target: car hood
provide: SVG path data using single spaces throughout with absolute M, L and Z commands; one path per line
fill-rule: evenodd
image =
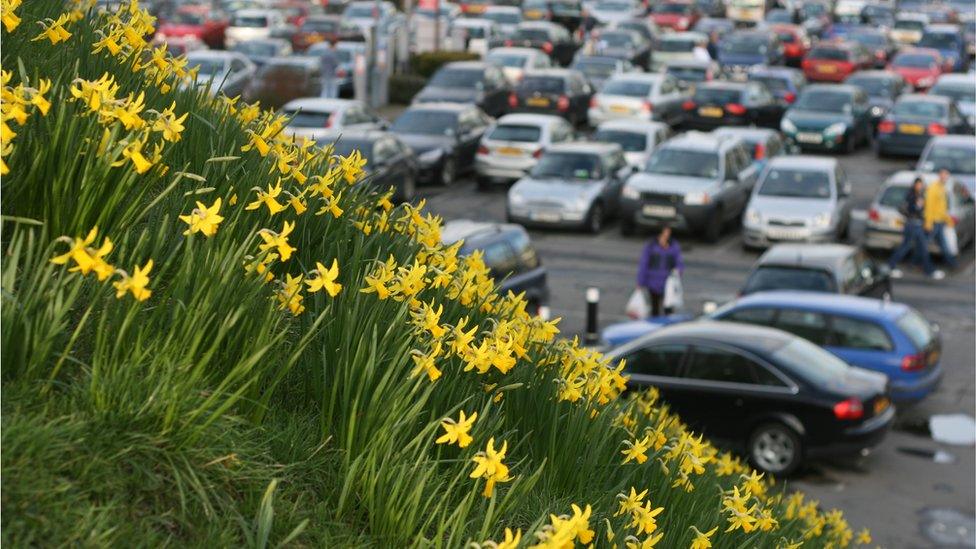
M 613 324 L 604 329 L 602 333 L 602 339 L 605 344 L 611 347 L 619 346 L 669 325 L 692 320 L 692 316 L 685 314 L 677 314 L 661 317 L 649 318 L 649 319 L 624 322 Z
M 841 113 L 810 111 L 805 111 L 791 110 L 786 113 L 786 118 L 796 125 L 800 129 L 804 129 L 820 131 L 833 124 L 838 122 L 842 122 L 848 124 L 852 124 L 852 117 Z
M 751 197 L 749 207 L 759 212 L 765 218 L 770 217 L 781 220 L 792 220 L 796 221 L 812 219 L 816 215 L 824 213 L 832 213 L 834 209 L 833 199 L 824 199 L 764 196 L 756 194 Z
M 466 88 L 452 88 L 433 86 L 426 86 L 414 99 L 415 102 L 442 102 L 465 103 L 472 103 L 476 101 L 478 94 L 478 90 Z
M 420 134 L 406 134 L 396 133 L 400 140 L 406 144 L 418 155 L 435 149 L 444 148 L 451 148 L 454 144 L 454 139 L 448 136 L 436 136 Z
M 511 187 L 510 194 L 516 194 L 528 200 L 541 199 L 565 203 L 582 198 L 589 199 L 600 192 L 604 185 L 604 181 L 571 182 L 561 179 L 549 178 L 537 179 L 530 176 L 520 180 Z
M 715 180 L 704 178 L 673 175 L 638 173 L 628 179 L 627 184 L 643 191 L 682 195 L 697 191 L 712 191 L 717 184 Z

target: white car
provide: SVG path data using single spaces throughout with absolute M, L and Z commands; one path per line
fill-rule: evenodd
M 358 0 L 348 4 L 342 15 L 343 19 L 354 24 L 362 30 L 364 34 L 369 35 L 374 25 L 378 24 L 380 31 L 387 31 L 401 22 L 397 9 L 391 2 L 387 1 L 376 2 L 372 0 Z M 379 13 L 375 13 L 378 7 Z
M 520 81 L 527 70 L 533 70 L 551 68 L 552 64 L 550 57 L 541 51 L 533 48 L 513 47 L 500 47 L 491 49 L 485 58 L 485 60 L 501 67 L 506 79 L 514 84 Z
M 932 95 L 939 95 L 949 97 L 956 101 L 957 108 L 967 119 L 970 125 L 976 127 L 976 80 L 971 75 L 946 73 L 941 75 L 927 94 Z
M 924 28 L 930 23 L 930 18 L 927 14 L 917 13 L 902 13 L 897 15 L 893 28 L 889 32 L 890 38 L 896 42 L 903 45 L 913 45 L 920 41 L 924 32 Z
M 655 148 L 670 137 L 671 131 L 669 126 L 661 122 L 647 121 L 632 119 L 608 120 L 598 125 L 591 137 L 593 141 L 617 143 L 621 146 L 628 165 L 642 170 Z
M 334 139 L 343 131 L 356 130 L 386 129 L 389 124 L 367 107 L 361 101 L 346 99 L 335 99 L 311 97 L 292 100 L 283 106 L 281 110 L 282 114 L 290 118 L 285 131 L 291 135 L 315 140 Z
M 657 72 L 662 71 L 670 63 L 696 60 L 694 52 L 695 46 L 706 47 L 709 39 L 705 34 L 697 32 L 677 32 L 675 33 L 665 34 L 659 38 L 659 43 L 654 51 L 650 70 Z
M 685 118 L 683 103 L 691 97 L 690 92 L 682 90 L 674 76 L 663 74 L 631 73 L 613 76 L 591 100 L 588 116 L 589 124 L 596 125 L 611 119 L 634 118 L 647 121 L 658 120 L 674 126 L 682 122 Z
M 457 32 L 461 32 L 466 37 L 467 51 L 476 53 L 483 57 L 487 54 L 491 43 L 496 40 L 501 38 L 501 31 L 497 24 L 492 20 L 479 18 L 461 18 L 452 22 L 450 29 L 452 35 Z
M 512 182 L 525 176 L 536 164 L 543 151 L 553 144 L 572 141 L 574 137 L 573 128 L 564 118 L 554 115 L 518 113 L 502 116 L 481 138 L 476 154 L 475 167 L 479 189 L 483 189 L 496 182 Z
M 516 6 L 488 6 L 481 15 L 482 18 L 494 21 L 498 26 L 502 34 L 507 36 L 514 32 L 519 24 L 523 21 L 522 10 Z
M 209 92 L 213 95 L 221 93 L 229 97 L 241 95 L 256 73 L 256 66 L 245 56 L 238 52 L 207 50 L 197 50 L 186 54 L 188 68 L 199 67 L 196 82 L 196 86 L 209 86 Z
M 611 25 L 622 22 L 640 18 L 643 12 L 642 5 L 638 2 L 631 0 L 601 0 L 600 2 L 594 3 L 588 12 L 590 16 L 602 25 Z
M 283 14 L 277 10 L 255 9 L 243 9 L 235 12 L 225 32 L 225 48 L 231 48 L 240 42 L 270 38 L 273 30 L 285 26 L 285 20 Z

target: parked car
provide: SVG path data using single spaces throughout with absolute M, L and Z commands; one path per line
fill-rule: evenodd
M 898 53 L 889 64 L 889 69 L 899 74 L 912 86 L 917 90 L 924 91 L 931 87 L 944 71 L 945 66 L 941 55 L 937 50 L 931 49 L 915 48 Z
M 961 28 L 955 24 L 933 24 L 925 27 L 921 38 L 916 45 L 921 48 L 928 48 L 937 50 L 944 60 L 946 72 L 963 71 L 968 64 L 968 51 L 965 37 Z
M 600 233 L 605 220 L 615 215 L 619 204 L 620 190 L 626 177 L 633 172 L 627 164 L 619 145 L 608 143 L 559 143 L 544 151 L 538 163 L 525 178 L 519 180 L 509 189 L 506 207 L 506 217 L 509 222 L 531 225 L 582 229 L 592 233 Z
M 318 141 L 335 140 L 341 135 L 343 140 L 347 131 L 385 130 L 389 126 L 388 122 L 380 117 L 360 101 L 348 99 L 336 99 L 313 97 L 307 97 L 289 101 L 279 111 L 289 119 L 285 132 L 293 135 Z
M 651 10 L 651 19 L 658 27 L 671 29 L 678 32 L 686 31 L 695 26 L 701 15 L 695 4 L 689 1 L 677 0 L 667 0 L 661 2 L 655 3 Z
M 276 38 L 269 38 L 265 39 L 257 39 L 238 42 L 231 50 L 243 54 L 253 63 L 259 67 L 263 65 L 270 59 L 280 57 L 288 56 L 292 54 L 292 48 L 290 43 L 284 39 Z
M 751 157 L 756 166 L 760 175 L 770 160 L 790 152 L 787 147 L 781 135 L 777 130 L 753 127 L 724 127 L 714 130 L 713 134 L 720 138 L 734 137 L 742 140 L 751 151 Z
M 500 66 L 506 78 L 514 85 L 520 81 L 525 71 L 552 68 L 551 58 L 543 52 L 533 48 L 511 47 L 498 47 L 490 50 L 485 58 L 486 62 L 492 63 Z
M 359 27 L 337 15 L 311 15 L 304 20 L 292 37 L 293 48 L 297 51 L 305 51 L 312 45 L 325 42 L 356 41 L 366 41 L 363 32 Z
M 285 19 L 281 12 L 275 10 L 261 9 L 241 9 L 234 13 L 225 33 L 224 45 L 229 48 L 234 46 L 239 42 L 249 40 L 271 38 L 273 30 L 285 27 Z
M 644 120 L 658 120 L 674 126 L 684 121 L 683 103 L 689 98 L 689 93 L 682 90 L 675 78 L 669 75 L 634 73 L 612 77 L 604 86 L 599 93 L 593 96 L 588 112 L 588 117 L 591 124 L 597 125 L 607 120 L 619 118 L 638 118 Z
M 402 17 L 393 3 L 387 0 L 358 0 L 348 3 L 342 14 L 343 19 L 357 26 L 365 36 L 373 32 L 374 27 L 379 29 L 381 33 L 388 34 L 391 30 L 404 24 Z
M 517 27 L 523 20 L 521 9 L 516 6 L 489 5 L 481 15 L 482 18 L 492 21 L 495 23 L 503 36 L 507 36 L 513 33 Z
M 970 126 L 976 126 L 976 79 L 972 75 L 958 74 L 943 74 L 938 79 L 935 84 L 929 91 L 930 95 L 944 96 L 954 100 L 958 109 L 966 118 Z
M 976 138 L 971 135 L 947 135 L 943 136 L 934 136 L 930 138 L 916 166 L 916 170 L 930 172 L 936 172 L 942 169 L 948 170 L 956 180 L 962 183 L 969 191 L 971 195 L 976 195 Z
M 571 33 L 575 33 L 583 25 L 584 17 L 582 4 L 580 0 L 524 0 L 522 7 L 523 18 L 527 21 L 543 21 L 555 23 Z
M 748 72 L 748 80 L 764 84 L 776 99 L 787 105 L 793 104 L 800 93 L 807 83 L 806 79 L 802 72 L 794 68 L 778 67 L 756 67 Z
M 861 12 L 866 24 L 876 29 L 892 29 L 895 23 L 895 7 L 889 4 L 876 3 L 865 5 Z
M 579 46 L 573 39 L 567 29 L 556 23 L 544 21 L 525 21 L 518 26 L 512 35 L 504 40 L 504 47 L 528 47 L 538 49 L 550 56 L 554 63 L 565 66 L 571 62 Z
M 866 48 L 873 57 L 873 64 L 874 68 L 883 69 L 898 50 L 898 46 L 889 36 L 886 30 L 882 28 L 860 28 L 853 31 L 848 35 L 848 39 L 859 44 Z
M 777 244 L 765 252 L 754 265 L 741 291 L 742 295 L 775 290 L 797 290 L 826 293 L 854 295 L 890 299 L 892 295 L 890 272 L 886 264 L 874 262 L 864 251 L 852 246 L 840 244 Z
M 719 38 L 735 30 L 735 23 L 732 21 L 723 17 L 706 17 L 700 19 L 690 30 L 705 35 L 706 37 L 711 36 L 714 32 Z
M 748 70 L 757 65 L 775 66 L 784 63 L 784 49 L 776 33 L 765 30 L 741 30 L 726 35 L 718 45 L 718 63 L 726 73 L 732 74 L 737 73 L 744 75 Z
M 771 160 L 754 189 L 743 219 L 743 248 L 765 248 L 777 242 L 826 242 L 843 241 L 850 226 L 851 204 L 851 186 L 839 162 L 833 158 L 802 156 L 784 156 Z
M 865 48 L 861 44 L 841 42 L 837 43 L 820 43 L 813 46 L 801 64 L 804 73 L 808 80 L 815 82 L 842 82 L 853 73 L 859 70 L 871 68 L 873 61 Z
M 807 86 L 801 93 L 798 99 L 786 112 L 782 119 L 781 129 L 789 140 L 804 150 L 835 150 L 842 149 L 849 153 L 853 152 L 860 143 L 870 143 L 872 133 L 871 114 L 867 94 L 859 87 L 848 85 L 817 84 Z
M 336 69 L 334 77 L 339 97 L 350 97 L 354 96 L 353 81 L 353 74 L 356 55 L 366 56 L 366 43 L 357 41 L 350 42 L 337 42 L 335 50 L 339 63 Z M 306 50 L 305 55 L 312 57 L 320 57 L 322 51 L 328 47 L 328 43 L 318 43 L 311 46 Z
M 616 76 L 630 73 L 634 71 L 635 67 L 628 61 L 617 58 L 593 55 L 577 55 L 570 67 L 583 73 L 597 91 L 601 90 L 607 81 Z
M 832 19 L 828 2 L 820 1 L 805 1 L 799 7 L 801 25 L 808 34 L 813 38 L 820 39 L 829 34 L 832 23 Z
M 500 294 L 504 294 L 510 291 L 516 294 L 524 293 L 530 314 L 538 312 L 539 307 L 548 303 L 549 293 L 547 282 L 547 272 L 525 229 L 518 225 L 480 222 L 468 220 L 453 220 L 444 224 L 441 231 L 441 241 L 446 247 L 463 240 L 458 255 L 464 257 L 476 251 L 480 251 Z
M 892 39 L 903 45 L 914 45 L 922 38 L 925 26 L 930 22 L 929 16 L 921 13 L 901 13 L 896 16 L 894 25 L 889 34 Z
M 923 94 L 907 94 L 899 97 L 892 109 L 878 125 L 878 131 L 876 139 L 877 153 L 881 156 L 896 154 L 917 156 L 921 154 L 931 137 L 949 134 L 972 134 L 973 130 L 951 99 L 946 97 Z
M 615 143 L 621 146 L 628 165 L 637 169 L 643 169 L 655 148 L 670 137 L 672 131 L 666 124 L 659 122 L 630 119 L 616 119 L 604 122 L 598 125 L 591 136 L 591 141 Z
M 465 49 L 482 57 L 486 56 L 489 49 L 503 40 L 504 36 L 500 28 L 494 21 L 488 19 L 468 17 L 454 20 L 450 25 L 449 34 L 460 33 L 464 38 Z
M 478 146 L 475 163 L 476 178 L 479 189 L 484 189 L 494 183 L 510 183 L 523 177 L 536 165 L 544 150 L 555 144 L 573 141 L 573 127 L 563 118 L 559 116 L 534 114 L 508 114 L 498 119 L 494 125 L 485 132 Z
M 166 41 L 172 38 L 180 38 L 190 36 L 194 37 L 204 43 L 210 48 L 217 49 L 224 47 L 225 33 L 229 23 L 228 19 L 219 12 L 206 6 L 198 5 L 187 5 L 179 8 L 169 17 L 163 19 L 157 31 L 155 38 Z
M 759 173 L 744 142 L 734 137 L 721 138 L 715 135 L 690 132 L 673 138 L 658 146 L 646 164 L 644 171 L 629 178 L 621 193 L 620 228 L 622 234 L 632 234 L 638 228 L 659 227 L 666 224 L 676 229 L 700 232 L 707 241 L 717 241 L 727 223 L 740 218 Z
M 661 30 L 650 20 L 643 17 L 621 21 L 614 24 L 612 28 L 622 30 L 630 30 L 638 33 L 647 42 L 653 46 L 657 42 L 658 38 L 661 34 Z
M 419 168 L 417 161 L 412 150 L 396 136 L 388 132 L 378 130 L 346 129 L 334 143 L 334 154 L 346 156 L 358 150 L 367 161 L 365 168 L 366 172 L 365 181 L 379 190 L 394 189 L 393 200 L 397 203 L 414 199 Z
M 581 72 L 570 69 L 543 69 L 525 72 L 522 79 L 511 93 L 508 102 L 510 112 L 526 112 L 542 114 L 551 114 L 563 117 L 574 126 L 586 123 L 588 106 L 594 91 Z
M 695 47 L 705 47 L 708 42 L 708 36 L 698 32 L 676 32 L 662 35 L 653 53 L 651 71 L 658 72 L 671 63 L 676 62 L 691 61 L 696 59 L 694 53 Z
M 902 76 L 896 72 L 884 70 L 885 71 L 861 71 L 854 74 L 844 82 L 860 88 L 868 95 L 872 133 L 875 133 L 879 122 L 890 110 L 896 99 L 906 91 L 907 84 Z
M 770 26 L 770 30 L 775 32 L 783 46 L 783 50 L 784 64 L 793 67 L 799 67 L 803 59 L 811 46 L 810 40 L 805 30 L 801 26 L 792 24 L 778 24 Z
M 869 207 L 865 231 L 865 248 L 881 250 L 892 250 L 901 244 L 903 237 L 904 216 L 899 211 L 905 201 L 906 196 L 915 179 L 920 176 L 927 185 L 932 184 L 939 176 L 930 169 L 920 173 L 903 169 L 889 177 L 877 192 Z M 974 211 L 973 197 L 966 185 L 953 177 L 946 185 L 949 215 L 958 221 L 955 226 L 959 248 L 963 249 L 973 241 L 976 218 Z M 931 253 L 940 253 L 941 250 L 933 239 L 928 246 Z M 972 156 L 965 160 L 971 164 L 976 160 Z
M 290 56 L 270 59 L 258 69 L 255 76 L 244 90 L 243 97 L 246 102 L 260 101 L 262 105 L 268 108 L 278 108 L 292 99 L 304 97 L 315 97 L 321 95 L 322 85 L 321 63 L 317 57 Z
M 244 55 L 234 52 L 203 50 L 197 50 L 187 54 L 187 67 L 191 69 L 199 66 L 196 81 L 197 85 L 206 85 L 210 93 L 214 95 L 221 93 L 228 97 L 234 97 L 242 94 L 245 88 L 254 76 L 257 68 Z
M 778 101 L 763 83 L 750 81 L 740 82 L 714 81 L 697 86 L 692 97 L 682 105 L 686 115 L 685 124 L 689 127 L 697 129 L 713 129 L 718 127 L 755 125 L 772 128 L 778 128 L 785 109 L 785 103 Z
M 887 378 L 882 374 L 852 367 L 836 356 L 799 337 L 772 328 L 729 322 L 695 322 L 666 327 L 607 353 L 613 364 L 623 359 L 630 389 L 657 387 L 664 402 L 696 431 L 746 453 L 751 464 L 765 473 L 785 476 L 793 472 L 805 459 L 821 455 L 854 453 L 881 443 L 896 415 L 887 390 Z
M 508 98 L 511 88 L 501 69 L 494 64 L 476 61 L 462 61 L 444 64 L 430 79 L 425 86 L 413 99 L 414 103 L 442 102 L 473 103 L 490 115 L 497 116 L 505 113 L 508 105 Z
M 678 82 L 681 89 L 693 92 L 697 85 L 715 80 L 721 76 L 721 72 L 718 64 L 713 61 L 695 60 L 677 61 L 669 63 L 664 70 L 665 74 L 673 76 Z
M 652 44 L 636 32 L 625 29 L 602 30 L 594 39 L 595 43 L 593 48 L 594 52 L 598 55 L 623 59 L 645 70 L 650 69 Z
M 644 15 L 645 9 L 641 2 L 633 0 L 597 0 L 588 11 L 588 15 L 599 25 L 608 26 L 627 20 Z
M 493 120 L 475 105 L 450 103 L 423 103 L 412 105 L 393 122 L 391 130 L 416 153 L 420 169 L 418 180 L 425 182 L 435 182 L 450 187 L 460 173 L 474 169 L 476 151 L 482 136 Z

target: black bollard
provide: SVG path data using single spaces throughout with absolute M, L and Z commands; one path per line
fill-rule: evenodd
M 586 331 L 584 340 L 586 344 L 595 344 L 599 342 L 598 317 L 598 307 L 600 295 L 599 288 L 591 287 L 586 290 L 585 296 L 586 302 Z

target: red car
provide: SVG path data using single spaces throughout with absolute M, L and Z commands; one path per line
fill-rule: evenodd
M 165 41 L 171 38 L 181 38 L 193 36 L 211 48 L 223 48 L 225 31 L 230 20 L 206 6 L 198 5 L 180 7 L 174 14 L 160 25 L 156 34 L 156 39 Z
M 842 82 L 851 74 L 859 70 L 870 68 L 873 61 L 865 48 L 858 44 L 852 43 L 838 42 L 836 43 L 820 43 L 812 48 L 801 63 L 802 70 L 809 81 L 820 82 Z
M 292 25 L 299 26 L 303 23 L 308 16 L 317 13 L 323 13 L 322 9 L 317 9 L 306 2 L 292 0 L 278 3 L 271 6 L 275 9 L 283 13 L 287 22 Z
M 317 43 L 327 41 L 364 41 L 364 37 L 359 27 L 337 15 L 312 15 L 307 17 L 292 37 L 292 46 L 294 50 L 300 52 Z
M 917 90 L 926 90 L 932 86 L 944 71 L 945 64 L 941 55 L 937 50 L 926 48 L 914 48 L 899 53 L 893 58 L 888 68 L 899 74 L 911 85 Z
M 803 59 L 807 54 L 810 48 L 810 41 L 804 29 L 798 25 L 786 24 L 775 24 L 770 27 L 773 32 L 775 32 L 784 47 L 784 59 L 786 64 L 790 66 L 800 66 Z
M 692 2 L 680 1 L 669 1 L 656 4 L 652 9 L 650 19 L 659 27 L 666 27 L 676 31 L 685 31 L 693 27 L 697 23 L 700 18 L 700 13 L 696 6 Z

